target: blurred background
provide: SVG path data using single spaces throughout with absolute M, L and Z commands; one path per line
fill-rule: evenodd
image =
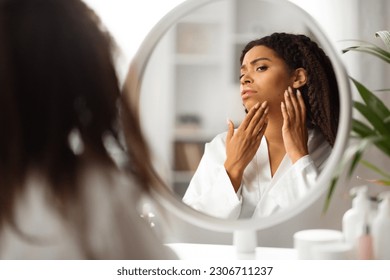
M 164 125 L 145 131 L 157 160 L 162 161 L 162 169 L 173 189 L 180 197 L 196 164 L 196 158 L 201 155 L 203 144 L 213 135 L 226 129 L 226 117 L 238 122 L 243 112 L 240 101 L 234 102 L 238 95 L 228 95 L 231 101 L 225 104 L 234 104 L 215 111 L 206 104 L 198 94 L 198 100 L 187 100 L 201 91 L 209 102 L 211 98 L 219 99 L 215 92 L 233 92 L 237 87 L 233 69 L 237 66 L 235 60 L 230 61 L 228 69 L 220 68 L 218 58 L 238 56 L 238 52 L 249 37 L 247 33 L 256 33 L 269 32 L 250 20 L 257 17 L 260 11 L 238 5 L 227 7 L 224 13 L 214 13 L 212 9 L 198 14 L 197 19 L 188 18 L 171 30 L 163 43 L 158 47 L 163 53 L 170 44 L 175 44 L 175 57 L 163 56 L 152 57 L 153 63 L 162 67 L 148 67 L 146 75 L 155 79 L 143 87 L 143 100 L 151 98 L 160 105 L 175 99 L 175 103 L 158 112 L 141 107 L 141 116 L 146 128 L 157 120 Z M 316 20 L 336 49 L 340 50 L 353 44 L 350 40 L 362 40 L 381 45 L 381 41 L 373 35 L 377 30 L 390 30 L 390 1 L 382 0 L 316 0 L 290 0 L 307 11 Z M 117 0 L 83 0 L 95 10 L 114 37 L 120 49 L 117 59 L 117 66 L 120 80 L 124 81 L 130 63 L 145 37 L 156 23 L 184 0 L 145 0 L 139 1 Z M 274 247 L 292 247 L 293 243 L 292 236 L 294 232 L 307 228 L 320 228 L 341 229 L 341 222 L 343 213 L 352 206 L 348 191 L 353 186 L 367 183 L 357 177 L 369 179 L 373 176 L 366 168 L 358 167 L 352 179 L 340 181 L 327 213 L 322 214 L 323 198 L 299 215 L 282 224 L 259 232 L 259 245 Z M 347 70 L 348 75 L 356 79 L 371 89 L 390 88 L 390 70 L 388 66 L 374 57 L 357 53 L 348 53 L 340 56 Z M 167 242 L 189 242 L 231 244 L 231 234 L 213 232 L 190 225 L 183 221 L 174 218 L 174 228 L 166 238 Z M 233 27 L 239 36 L 234 38 L 226 48 L 219 48 L 214 41 L 221 42 L 229 35 L 216 23 L 231 27 L 232 22 L 222 17 L 225 12 L 240 23 Z M 290 15 L 281 11 L 274 13 L 262 10 L 262 17 L 268 16 L 270 21 L 282 23 L 284 18 L 294 22 Z M 168 72 L 163 67 L 165 60 L 174 58 L 176 78 L 173 82 L 165 83 Z M 390 162 L 374 149 L 366 154 L 367 159 L 375 161 L 379 166 L 389 166 Z M 227 78 L 226 88 L 213 88 L 210 81 L 205 83 L 204 79 L 214 80 L 217 74 Z M 156 86 L 168 89 L 160 96 L 147 96 Z M 204 40 L 188 43 L 184 36 L 196 33 Z M 198 86 L 195 92 L 177 95 L 194 85 Z M 381 190 L 380 186 L 370 185 L 370 193 L 374 194 Z M 170 129 L 174 138 L 157 137 Z M 195 164 L 183 161 L 182 153 L 195 160 Z M 175 172 L 165 171 L 166 162 L 174 166 Z M 390 100 L 388 94 L 382 92 L 381 97 L 388 105 Z M 205 56 L 215 56 L 215 61 L 202 62 Z M 289 26 L 295 30 L 305 29 L 306 26 Z M 355 89 L 351 86 L 353 98 L 357 98 Z M 188 77 L 192 77 L 192 85 L 187 83 Z M 207 90 L 212 91 L 212 95 L 208 94 Z M 167 125 L 174 122 L 174 127 Z

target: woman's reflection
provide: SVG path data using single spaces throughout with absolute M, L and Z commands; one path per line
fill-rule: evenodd
M 240 85 L 242 101 L 247 113 L 241 124 L 235 130 L 233 123 L 229 121 L 227 132 L 217 135 L 211 142 L 206 144 L 204 155 L 183 199 L 185 203 L 197 210 L 216 217 L 232 219 L 267 216 L 283 208 L 304 197 L 309 190 L 315 187 L 317 178 L 331 152 L 335 140 L 339 116 L 339 100 L 337 82 L 330 60 L 319 46 L 307 36 L 283 33 L 274 33 L 269 36 L 249 42 L 244 48 L 240 59 L 241 65 Z

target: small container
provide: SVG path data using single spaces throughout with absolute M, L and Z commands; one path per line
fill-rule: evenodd
M 321 245 L 327 245 L 335 243 L 339 243 L 343 242 L 343 234 L 341 231 L 324 229 L 313 229 L 309 230 L 305 230 L 294 233 L 294 247 L 297 251 L 297 255 L 298 259 L 305 259 L 307 260 L 312 259 L 316 259 L 313 253 L 314 246 Z
M 342 221 L 342 229 L 344 236 L 345 242 L 349 243 L 352 247 L 354 258 L 357 258 L 358 250 L 358 238 L 364 234 L 364 228 L 366 219 L 371 215 L 370 202 L 367 195 L 367 186 L 361 186 L 352 188 L 350 194 L 354 197 L 352 203 L 352 208 L 345 212 Z
M 333 242 L 335 243 L 330 243 L 318 245 L 314 245 L 312 248 L 312 253 L 313 259 L 320 260 L 351 260 L 353 256 L 352 255 L 352 247 L 350 244 L 343 242 Z
M 365 224 L 364 229 L 365 227 L 364 233 L 358 238 L 357 251 L 357 258 L 361 260 L 370 260 L 374 259 L 373 252 L 373 242 L 372 237 L 370 232 L 370 228 L 368 224 Z
M 379 194 L 378 198 L 380 202 L 379 203 L 377 215 L 374 218 L 372 224 L 372 234 L 374 246 L 374 258 L 380 260 L 390 260 L 390 191 L 387 191 Z

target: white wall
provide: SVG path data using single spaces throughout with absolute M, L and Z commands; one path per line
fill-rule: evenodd
M 155 24 L 170 11 L 186 0 L 144 0 L 140 1 L 130 0 L 82 0 L 89 6 L 99 15 L 104 24 L 112 34 L 121 50 L 122 54 L 118 63 L 118 70 L 122 81 L 127 72 L 129 64 L 145 37 Z

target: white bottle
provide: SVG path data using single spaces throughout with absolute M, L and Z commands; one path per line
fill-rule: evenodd
M 358 243 L 359 237 L 363 235 L 367 219 L 370 215 L 370 202 L 367 196 L 367 186 L 360 186 L 352 188 L 350 194 L 354 197 L 352 203 L 352 208 L 347 211 L 346 212 L 343 217 L 342 224 L 342 229 L 345 241 L 352 246 L 352 257 L 356 259 L 358 250 Z
M 372 231 L 374 247 L 374 258 L 380 260 L 390 260 L 390 191 L 387 191 L 379 194 L 378 198 L 380 202 L 378 207 L 378 211 L 372 223 Z

